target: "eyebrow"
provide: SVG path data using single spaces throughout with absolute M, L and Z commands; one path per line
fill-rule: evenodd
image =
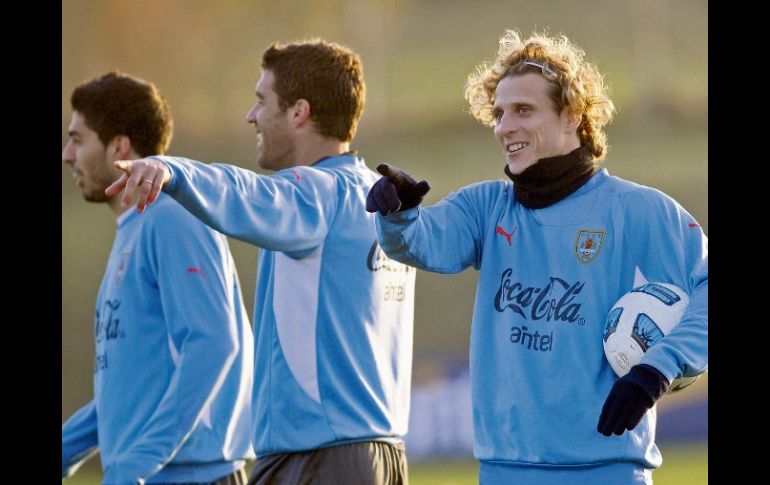
M 81 135 L 78 131 L 74 130 L 69 130 L 68 132 L 68 136 L 70 137 L 81 136 Z
M 259 91 L 255 91 L 256 97 L 262 100 L 263 99 L 265 99 L 264 95 L 260 92 Z
M 531 103 L 527 102 L 514 102 L 512 103 L 507 103 L 508 105 L 513 107 L 514 109 L 522 107 L 525 107 L 534 109 L 535 105 Z M 502 106 L 506 105 L 504 104 L 506 103 L 502 103 L 499 105 L 493 104 L 492 107 L 492 111 L 498 110 L 502 110 Z

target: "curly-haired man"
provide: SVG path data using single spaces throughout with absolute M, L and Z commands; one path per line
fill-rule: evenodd
M 377 213 L 378 239 L 385 253 L 395 260 L 432 272 L 455 273 L 473 265 L 480 272 L 471 333 L 470 359 L 476 459 L 480 460 L 480 484 L 629 484 L 651 483 L 651 471 L 662 463 L 655 442 L 655 403 L 677 377 L 698 375 L 707 369 L 708 270 L 707 239 L 697 222 L 679 204 L 662 192 L 609 175 L 600 165 L 608 149 L 604 129 L 615 111 L 599 72 L 567 37 L 536 34 L 523 41 L 517 32 L 507 31 L 500 41 L 498 56 L 491 65 L 484 64 L 469 78 L 465 93 L 475 117 L 492 128 L 507 160 L 504 171 L 511 181 L 487 181 L 464 187 L 431 207 L 418 207 L 430 185 L 384 163 L 377 168 L 384 175 L 367 195 L 367 210 Z M 688 292 L 691 303 L 677 327 L 648 350 L 640 363 L 619 380 L 604 357 L 602 339 L 606 316 L 616 299 L 646 280 L 673 283 Z

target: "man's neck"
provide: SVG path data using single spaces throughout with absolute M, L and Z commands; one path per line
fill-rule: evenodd
M 303 146 L 298 146 L 295 153 L 295 166 L 308 166 L 313 164 L 323 158 L 336 156 L 350 151 L 350 143 L 337 140 L 333 140 L 323 139 L 325 140 Z
M 108 200 L 107 202 L 110 208 L 114 213 L 116 218 L 120 217 L 124 213 L 129 210 L 133 210 L 134 206 L 127 207 L 123 207 L 120 202 L 124 193 L 122 192 Z

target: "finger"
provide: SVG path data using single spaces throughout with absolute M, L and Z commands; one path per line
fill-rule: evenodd
M 380 211 L 382 215 L 387 215 L 391 213 L 394 209 L 388 203 L 382 190 L 379 190 L 375 192 L 374 191 L 373 195 L 376 204 Z
M 157 198 L 164 184 L 165 170 L 158 170 L 155 175 L 150 185 L 147 200 L 148 205 L 153 203 Z
M 392 212 L 397 212 L 400 208 L 402 204 L 394 184 L 387 179 L 381 192 L 389 210 Z
M 387 176 L 391 168 L 390 164 L 384 163 L 380 163 L 376 168 L 376 169 L 381 175 L 386 176 Z
M 148 175 L 143 178 L 137 191 L 137 211 L 142 213 L 148 203 L 149 198 L 154 182 L 153 182 L 156 176 L 151 177 Z
M 381 191 L 384 184 L 388 184 L 390 182 L 385 178 L 381 178 L 371 187 L 367 195 L 366 204 L 366 210 L 373 213 L 378 211 L 382 208 L 378 205 L 378 201 L 376 197 L 376 194 Z
M 633 415 L 635 411 L 633 403 L 627 400 L 623 400 L 622 406 L 618 406 L 619 409 L 618 416 L 612 428 L 612 433 L 619 436 L 623 434 L 628 428 L 630 422 Z
M 597 428 L 597 431 L 606 436 L 610 436 L 613 428 L 616 413 L 614 405 L 615 403 L 615 396 L 613 392 L 611 392 L 604 404 L 601 412 Z
M 430 190 L 430 186 L 428 182 L 426 180 L 422 180 L 416 184 L 414 188 L 418 196 L 422 197 L 423 196 Z
M 628 418 L 625 423 L 625 428 L 628 430 L 633 430 L 639 423 L 643 417 L 646 413 L 647 409 L 642 407 L 638 407 L 640 408 L 635 409 L 630 413 Z
M 403 184 L 404 180 L 404 173 L 399 169 L 393 166 L 386 163 L 382 163 L 377 166 L 377 171 L 397 185 Z
M 128 178 L 127 174 L 123 173 L 118 180 L 117 180 L 105 189 L 105 195 L 111 197 L 117 194 L 122 190 L 123 190 L 126 185 Z
M 114 162 L 113 165 L 120 170 L 130 176 L 133 171 L 134 161 L 128 160 L 120 160 Z
M 126 183 L 124 192 L 123 196 L 121 200 L 121 205 L 124 207 L 130 207 L 134 198 L 138 193 L 141 184 L 144 179 L 143 175 L 138 172 L 139 171 L 134 171 L 128 178 Z
M 367 195 L 365 208 L 367 212 L 374 213 L 378 211 L 379 210 L 376 204 L 373 194 L 374 188 L 372 188 Z

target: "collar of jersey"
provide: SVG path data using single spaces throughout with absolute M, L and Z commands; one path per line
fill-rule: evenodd
M 350 151 L 338 155 L 323 157 L 309 166 L 314 167 L 320 167 L 340 165 L 363 163 L 363 159 L 359 158 L 357 151 Z
M 572 194 L 550 206 L 528 212 L 540 226 L 567 226 L 584 223 L 594 218 L 596 213 L 593 209 L 609 202 L 596 197 L 603 197 L 607 195 L 600 195 L 594 190 L 602 185 L 609 177 L 607 169 L 603 168 L 598 171 L 584 184 Z M 597 194 L 595 198 L 592 194 Z

